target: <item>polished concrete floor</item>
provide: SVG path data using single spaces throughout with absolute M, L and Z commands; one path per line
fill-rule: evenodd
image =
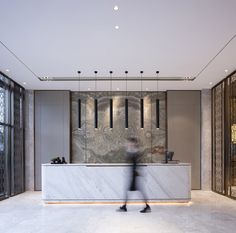
M 117 204 L 108 205 L 46 205 L 41 202 L 41 192 L 29 192 L 4 200 L 0 202 L 0 232 L 3 233 L 96 233 L 184 233 L 236 233 L 236 201 L 219 195 L 212 192 L 192 191 L 192 203 L 188 204 L 160 204 L 152 205 L 152 212 L 145 214 L 138 213 L 143 205 L 132 205 L 128 206 L 128 212 L 122 213 L 114 211 L 119 207 Z

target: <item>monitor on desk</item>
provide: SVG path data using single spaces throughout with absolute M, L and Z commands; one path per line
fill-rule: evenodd
M 167 161 L 165 162 L 172 161 L 173 160 L 174 152 L 172 151 L 166 151 L 166 155 L 164 156 L 166 156 L 165 160 Z

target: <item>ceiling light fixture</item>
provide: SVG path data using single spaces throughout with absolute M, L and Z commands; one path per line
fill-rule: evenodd
M 4 70 L 7 72 L 10 72 L 10 70 L 8 69 Z
M 126 79 L 126 91 L 125 106 L 125 129 L 128 129 L 128 97 L 127 94 L 128 96 L 127 89 L 127 77 L 128 71 L 125 71 Z
M 23 81 L 23 85 L 26 85 L 28 83 L 24 82 Z
M 144 100 L 142 94 L 142 84 L 143 84 L 142 80 L 143 82 L 142 77 L 143 71 L 140 71 L 141 80 L 141 84 L 140 99 L 140 128 L 143 129 L 144 127 Z
M 97 91 L 97 73 L 99 72 L 95 71 L 94 70 L 95 76 L 95 91 L 94 106 L 94 128 L 97 129 L 98 127 L 98 106 Z
M 159 129 L 160 127 L 160 105 L 158 95 L 158 77 L 159 71 L 156 71 L 157 78 L 156 81 L 156 128 Z
M 214 82 L 209 82 L 209 85 L 212 85 L 213 83 Z
M 114 9 L 116 12 L 119 8 L 116 4 L 113 9 Z
M 114 72 L 110 71 L 110 80 L 111 78 L 110 83 L 110 98 L 109 102 L 110 106 L 110 129 L 114 128 L 113 127 L 113 106 L 112 91 L 112 73 Z
M 77 101 L 78 109 L 78 127 L 80 130 L 81 126 L 81 102 L 80 91 L 81 93 L 80 88 L 80 77 L 81 71 L 79 71 L 77 72 L 79 77 L 78 86 L 79 96 L 77 97 L 79 97 Z
M 176 81 L 193 81 L 197 78 L 193 77 L 185 77 L 179 76 L 159 77 L 158 75 L 158 81 L 165 81 L 163 82 L 169 81 L 167 82 Z M 74 77 L 39 77 L 39 80 L 42 81 L 67 81 L 65 82 L 72 81 L 78 81 L 78 76 Z M 92 78 L 89 76 L 85 76 L 81 77 L 80 81 L 90 82 L 94 82 L 96 78 Z M 145 80 L 145 82 L 150 81 L 156 81 L 156 75 L 154 76 L 148 76 L 144 77 L 143 75 L 143 80 Z M 99 81 L 109 81 L 110 79 L 109 77 L 105 76 L 98 76 L 96 80 Z M 126 81 L 126 79 L 125 77 L 121 77 L 117 76 L 112 78 L 112 81 Z M 128 82 L 129 81 L 140 81 L 140 78 L 136 77 L 138 76 L 134 76 L 132 77 L 131 76 L 127 77 Z
M 115 29 L 117 29 L 118 31 L 119 27 L 118 24 L 117 26 L 116 24 Z
M 226 74 L 228 71 L 228 69 L 223 70 L 225 71 Z

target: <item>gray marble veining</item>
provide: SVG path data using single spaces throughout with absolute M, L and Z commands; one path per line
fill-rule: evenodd
M 77 163 L 107 163 L 125 162 L 125 157 L 124 144 L 127 137 L 138 137 L 140 144 L 140 150 L 142 157 L 142 162 L 155 162 L 161 159 L 163 155 L 157 154 L 151 154 L 152 148 L 158 145 L 165 147 L 166 143 L 166 92 L 158 92 L 158 94 L 153 92 L 143 92 L 144 104 L 144 129 L 140 129 L 140 92 L 128 92 L 129 106 L 129 128 L 125 130 L 125 118 L 124 101 L 126 97 L 126 92 L 113 92 L 113 129 L 109 129 L 109 92 L 99 92 L 95 93 L 87 92 L 72 92 L 72 162 Z M 156 129 L 156 125 L 155 104 L 156 98 L 160 99 L 160 129 Z M 95 96 L 98 100 L 98 129 L 94 129 L 94 100 Z M 81 104 L 82 128 L 78 130 L 78 113 L 77 100 L 81 98 Z
M 65 165 L 46 165 L 42 165 L 42 198 L 46 201 L 122 201 L 129 184 L 127 182 L 129 179 L 131 166 L 117 164 L 113 166 L 107 164 L 105 165 L 83 165 L 79 164 Z M 172 165 L 156 164 L 150 166 L 147 164 L 138 167 L 139 176 L 137 178 L 137 183 L 146 194 L 149 200 L 189 201 L 191 197 L 190 193 L 191 187 L 191 164 L 176 164 Z M 140 200 L 140 192 L 132 192 L 130 196 L 130 200 Z

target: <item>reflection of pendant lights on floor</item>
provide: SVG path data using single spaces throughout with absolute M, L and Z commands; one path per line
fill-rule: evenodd
M 160 127 L 160 105 L 158 95 L 158 77 L 159 71 L 156 71 L 157 76 L 156 85 L 156 96 L 157 94 L 156 99 L 156 128 L 159 129 Z
M 80 91 L 80 75 L 81 71 L 78 71 L 79 80 L 78 84 L 79 86 L 78 90 L 79 88 L 79 97 L 77 101 L 78 109 L 78 128 L 81 128 L 81 106 Z
M 126 77 L 126 91 L 125 106 L 125 127 L 127 130 L 129 125 L 128 122 L 128 102 L 127 87 L 127 77 L 128 71 L 125 71 Z
M 110 112 L 109 111 L 110 115 L 110 129 L 114 128 L 113 127 L 113 106 L 112 91 L 112 73 L 114 72 L 110 71 L 110 95 L 109 104 L 110 110 L 109 108 Z
M 94 71 L 95 75 L 95 91 L 94 106 L 94 128 L 97 129 L 98 127 L 98 107 L 97 92 L 97 71 Z
M 144 127 L 144 102 L 142 94 L 143 94 L 142 91 L 142 77 L 143 71 L 140 71 L 141 77 L 141 86 L 140 101 L 140 126 L 142 130 Z

